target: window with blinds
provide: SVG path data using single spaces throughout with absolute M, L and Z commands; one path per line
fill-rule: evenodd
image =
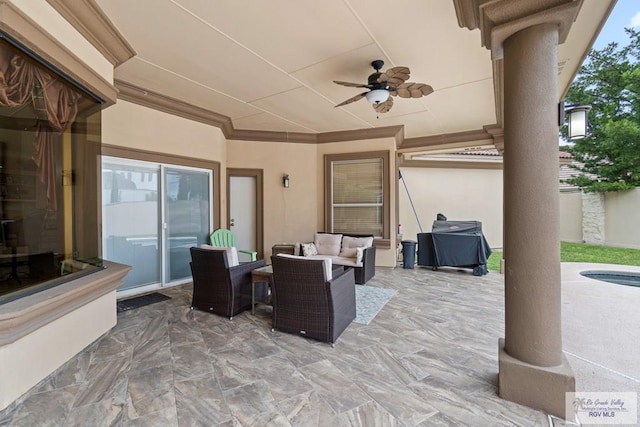
M 382 239 L 384 232 L 384 213 L 383 209 L 385 201 L 384 192 L 384 165 L 383 158 L 372 158 L 368 159 L 340 160 L 331 161 L 331 188 L 332 232 L 362 234 L 370 234 Z

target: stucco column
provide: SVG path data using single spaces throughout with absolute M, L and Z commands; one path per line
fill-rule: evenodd
M 499 371 L 499 392 L 502 397 L 547 411 L 564 417 L 565 393 L 575 389 L 573 374 L 562 353 L 561 324 L 561 296 L 559 220 L 559 188 L 557 55 L 558 37 L 558 24 L 546 23 L 525 28 L 509 36 L 504 42 L 504 228 L 505 278 L 505 340 L 500 340 Z

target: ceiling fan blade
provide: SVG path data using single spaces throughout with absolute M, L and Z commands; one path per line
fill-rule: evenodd
M 353 102 L 357 101 L 365 97 L 365 96 L 368 92 L 368 91 L 359 94 L 342 102 L 342 103 L 336 105 L 335 107 L 337 107 L 352 103 Z
M 382 103 L 376 104 L 372 104 L 372 106 L 376 112 L 381 113 L 385 113 L 389 111 L 393 105 L 393 99 L 389 96 L 388 100 Z
M 399 86 L 403 83 L 408 79 L 410 75 L 410 71 L 408 67 L 402 66 L 397 66 L 399 67 L 394 67 L 387 70 L 378 78 L 378 83 L 387 82 L 388 86 L 395 87 Z
M 391 90 L 390 89 L 390 94 L 394 96 L 399 96 L 402 98 L 419 98 L 430 94 L 433 92 L 433 88 L 429 85 L 422 83 L 407 82 L 402 84 Z
M 356 83 L 347 82 L 341 81 L 334 81 L 334 83 L 345 86 L 350 87 L 354 87 L 371 88 L 369 87 L 371 86 L 362 84 Z

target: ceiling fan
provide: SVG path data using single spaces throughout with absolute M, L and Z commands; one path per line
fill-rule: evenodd
M 377 113 L 385 113 L 389 111 L 393 105 L 393 100 L 390 96 L 399 96 L 402 98 L 418 98 L 428 95 L 433 92 L 433 88 L 429 85 L 422 83 L 406 82 L 410 74 L 409 68 L 404 66 L 393 67 L 381 73 L 380 70 L 385 62 L 381 60 L 375 60 L 370 63 L 375 71 L 368 78 L 368 84 L 362 84 L 339 81 L 333 81 L 337 84 L 350 87 L 355 87 L 368 88 L 369 90 L 346 100 L 334 107 L 341 106 L 366 98 Z

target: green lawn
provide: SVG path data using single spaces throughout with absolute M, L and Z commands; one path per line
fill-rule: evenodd
M 561 262 L 581 262 L 602 263 L 640 266 L 640 250 L 632 249 L 573 243 L 561 242 Z M 490 257 L 487 264 L 489 270 L 499 271 L 500 267 L 500 260 L 502 257 L 502 252 L 494 251 Z

